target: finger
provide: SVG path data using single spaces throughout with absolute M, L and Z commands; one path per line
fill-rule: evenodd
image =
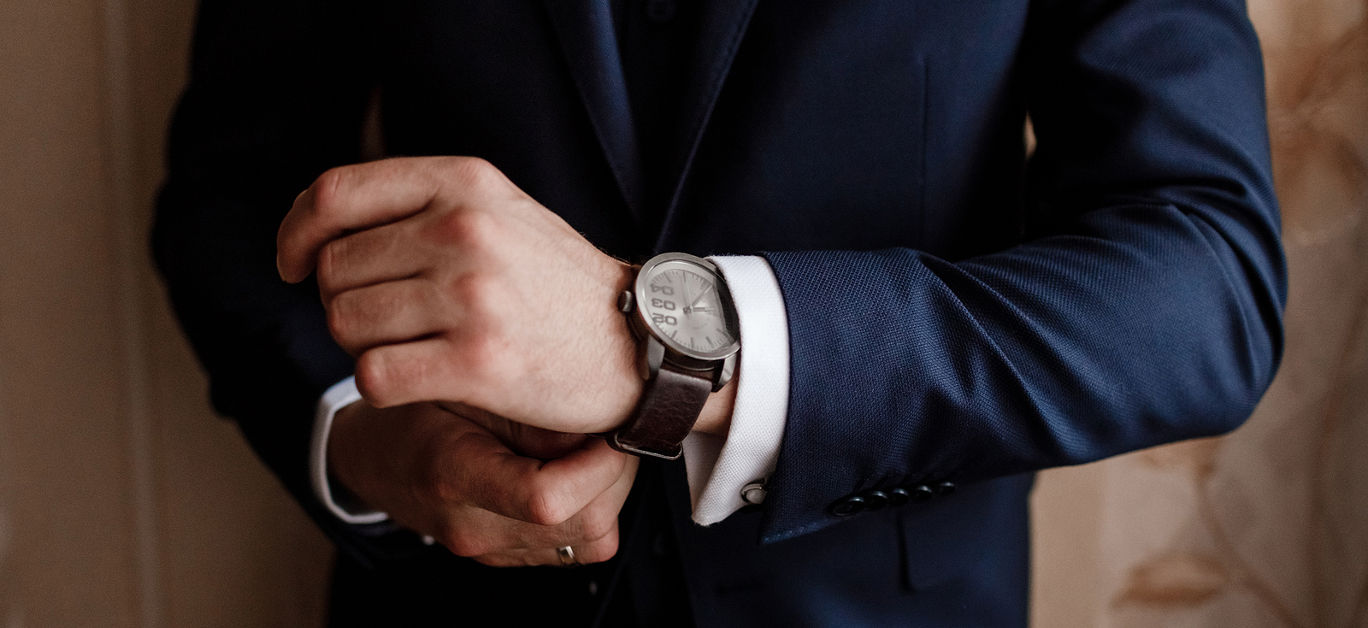
M 458 401 L 472 383 L 451 359 L 452 345 L 445 337 L 437 336 L 396 344 L 379 345 L 358 355 L 355 372 L 356 384 L 363 397 L 374 406 L 382 408 L 427 401 Z
M 486 554 L 503 553 L 586 543 L 610 533 L 617 527 L 616 512 L 621 509 L 619 504 L 605 522 L 586 524 L 579 515 L 557 526 L 539 526 L 470 506 L 458 506 L 448 513 L 450 518 L 434 530 L 433 536 L 454 554 L 470 557 Z
M 502 452 L 487 456 L 483 465 L 458 465 L 458 486 L 465 486 L 472 504 L 501 515 L 540 526 L 556 526 L 564 523 L 618 483 L 627 464 L 627 456 L 613 450 L 603 441 L 595 439 L 584 446 L 562 458 L 546 462 L 516 455 L 499 444 Z M 453 459 L 459 459 L 462 454 L 453 452 Z
M 514 549 L 475 556 L 471 558 L 485 565 L 497 567 L 552 566 L 570 567 L 603 562 L 611 559 L 619 548 L 619 533 L 616 525 L 610 533 L 591 541 L 548 548 L 524 549 Z M 560 547 L 569 547 L 571 551 L 562 554 Z M 573 557 L 568 562 L 566 554 Z
M 616 530 L 621 510 L 634 482 L 636 466 L 633 457 L 616 483 L 587 506 L 559 525 L 538 525 L 499 515 L 487 510 L 464 508 L 454 511 L 460 520 L 450 522 L 448 529 L 466 532 L 459 538 L 467 556 L 516 549 L 530 549 L 580 544 L 599 539 Z
M 376 346 L 407 342 L 436 333 L 458 321 L 460 313 L 458 304 L 453 303 L 430 281 L 423 279 L 407 279 L 363 287 L 338 294 L 329 304 L 327 313 L 329 328 L 335 340 L 353 356 Z
M 324 173 L 310 187 L 297 197 L 290 211 L 281 223 L 277 240 L 277 266 L 282 279 L 289 282 L 300 282 L 313 270 L 319 250 L 328 242 L 347 232 L 386 224 L 419 212 L 436 198 L 442 188 L 442 180 L 434 171 L 432 160 L 419 158 L 385 160 L 335 168 Z
M 507 367 L 512 361 L 505 353 L 509 346 L 494 330 L 470 317 L 462 317 L 459 325 L 446 325 L 440 335 L 412 342 L 376 346 L 357 357 L 356 382 L 363 396 L 376 407 L 385 407 L 422 402 L 465 403 L 485 408 L 505 396 L 516 397 L 525 393 L 513 388 Z M 471 302 L 451 294 L 452 301 L 464 309 L 471 307 Z
M 611 487 L 570 518 L 556 525 L 539 525 L 501 515 L 475 505 L 469 488 L 458 483 L 469 478 L 453 471 L 467 465 L 479 468 L 489 467 L 489 457 L 506 453 L 506 449 L 489 434 L 477 429 L 463 434 L 456 442 L 443 447 L 445 455 L 433 461 L 439 463 L 432 471 L 422 474 L 438 482 L 432 488 L 448 505 L 434 504 L 442 514 L 428 525 L 418 525 L 414 529 L 426 529 L 454 554 L 470 557 L 518 550 L 576 545 L 599 539 L 616 531 L 621 510 L 634 482 L 637 465 L 637 458 L 624 455 L 623 471 Z
M 411 277 L 431 268 L 435 262 L 431 251 L 422 245 L 417 233 L 421 224 L 412 220 L 401 221 L 349 234 L 327 242 L 320 250 L 317 265 L 317 278 L 322 298 L 326 302 L 339 293 L 364 286 Z
M 579 564 L 590 564 L 604 562 L 611 559 L 616 554 L 619 547 L 619 535 L 616 526 L 611 533 L 588 543 L 571 546 L 574 553 L 575 562 Z M 560 562 L 560 557 L 557 553 L 557 561 Z
M 613 486 L 597 497 L 587 506 L 559 525 L 543 526 L 520 522 L 516 526 L 506 527 L 507 533 L 514 536 L 507 547 L 520 548 L 535 548 L 551 546 L 578 545 L 601 538 L 615 531 L 618 525 L 618 516 L 635 480 L 636 458 L 632 457 L 628 461 L 631 469 L 625 469 Z
M 518 454 L 546 461 L 561 457 L 573 450 L 584 445 L 591 436 L 584 434 L 558 432 L 511 421 L 504 420 L 502 433 L 496 431 L 508 446 Z
M 437 405 L 444 410 L 477 424 L 492 433 L 512 451 L 520 455 L 545 461 L 561 457 L 582 446 L 590 436 L 583 434 L 557 432 L 516 422 L 468 404 L 451 402 L 438 402 Z

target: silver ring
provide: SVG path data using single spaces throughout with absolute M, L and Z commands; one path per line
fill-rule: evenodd
M 573 566 L 578 564 L 575 558 L 575 552 L 571 546 L 568 545 L 557 548 L 557 554 L 562 566 Z

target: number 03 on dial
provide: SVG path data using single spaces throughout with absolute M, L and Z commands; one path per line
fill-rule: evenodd
M 639 274 L 634 295 L 644 323 L 652 328 L 653 334 L 672 349 L 687 356 L 700 359 L 716 359 L 734 353 L 738 347 L 735 315 L 725 286 L 710 263 L 695 257 L 677 254 L 668 259 L 655 258 Z

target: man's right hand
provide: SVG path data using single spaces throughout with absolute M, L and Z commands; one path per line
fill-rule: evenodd
M 329 469 L 333 476 L 369 506 L 385 511 L 399 524 L 432 537 L 454 553 L 491 566 L 561 565 L 556 547 L 571 546 L 578 563 L 606 561 L 616 553 L 618 541 L 617 517 L 634 481 L 638 458 L 611 450 L 602 439 L 578 436 L 573 440 L 548 432 L 511 432 L 496 434 L 488 429 L 489 417 L 480 417 L 478 422 L 424 402 L 379 410 L 362 400 L 340 410 L 335 416 L 328 447 Z M 518 450 L 540 456 L 558 454 L 549 461 L 522 455 L 504 443 L 514 437 L 526 440 Z

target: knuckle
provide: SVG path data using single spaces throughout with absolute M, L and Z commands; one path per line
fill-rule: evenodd
M 525 508 L 527 515 L 527 522 L 543 526 L 556 526 L 562 524 L 573 515 L 563 504 L 562 500 L 558 499 L 552 494 L 544 490 L 532 490 L 526 501 Z
M 343 264 L 346 258 L 346 240 L 333 240 L 325 245 L 320 249 L 317 264 L 317 279 L 321 291 L 326 294 L 333 291 L 334 279 L 344 272 Z
M 480 325 L 472 323 L 452 338 L 452 357 L 459 364 L 462 371 L 477 379 L 507 377 L 509 369 L 505 368 L 504 357 L 507 352 L 503 350 L 504 344 L 495 329 L 488 325 Z
M 590 508 L 584 514 L 582 524 L 583 533 L 586 538 L 593 540 L 604 538 L 613 532 L 617 523 L 617 514 L 606 508 Z
M 437 239 L 444 244 L 461 247 L 463 254 L 469 255 L 477 252 L 495 240 L 498 222 L 494 216 L 486 212 L 463 209 L 444 212 L 436 222 Z
M 452 165 L 455 177 L 467 185 L 478 188 L 491 185 L 501 179 L 503 175 L 494 165 L 484 158 L 471 156 L 467 157 L 458 157 L 453 160 Z
M 333 298 L 326 308 L 326 317 L 329 330 L 334 339 L 346 349 L 351 332 L 350 317 L 347 312 L 349 301 L 344 294 Z
M 451 279 L 450 290 L 452 297 L 464 307 L 478 310 L 494 299 L 499 286 L 497 282 L 488 275 L 477 272 L 466 272 Z
M 480 536 L 462 528 L 453 526 L 446 530 L 444 535 L 438 538 L 443 538 L 443 545 L 451 552 L 459 556 L 468 557 L 480 556 L 489 553 L 490 549 Z
M 437 509 L 448 510 L 463 504 L 464 496 L 451 472 L 449 465 L 449 452 L 439 441 L 427 445 L 418 455 L 421 459 L 415 472 L 415 488 L 423 493 L 426 500 L 430 501 Z
M 403 379 L 393 377 L 389 363 L 381 354 L 371 351 L 361 355 L 358 359 L 355 366 L 355 382 L 359 391 L 368 402 L 377 407 L 389 407 L 397 404 L 395 391 L 392 382 Z
M 466 321 L 474 335 L 496 337 L 500 334 L 508 318 L 508 313 L 513 301 L 507 293 L 507 286 L 492 275 L 476 272 L 464 273 L 452 279 L 447 293 L 451 304 L 457 306 L 465 313 Z
M 614 557 L 618 550 L 619 546 L 618 534 L 611 534 L 602 538 L 587 544 L 582 552 L 581 561 L 587 563 L 595 563 L 607 561 Z
M 341 197 L 342 189 L 350 175 L 347 167 L 336 167 L 323 172 L 313 183 L 314 209 L 320 213 L 326 213 Z

